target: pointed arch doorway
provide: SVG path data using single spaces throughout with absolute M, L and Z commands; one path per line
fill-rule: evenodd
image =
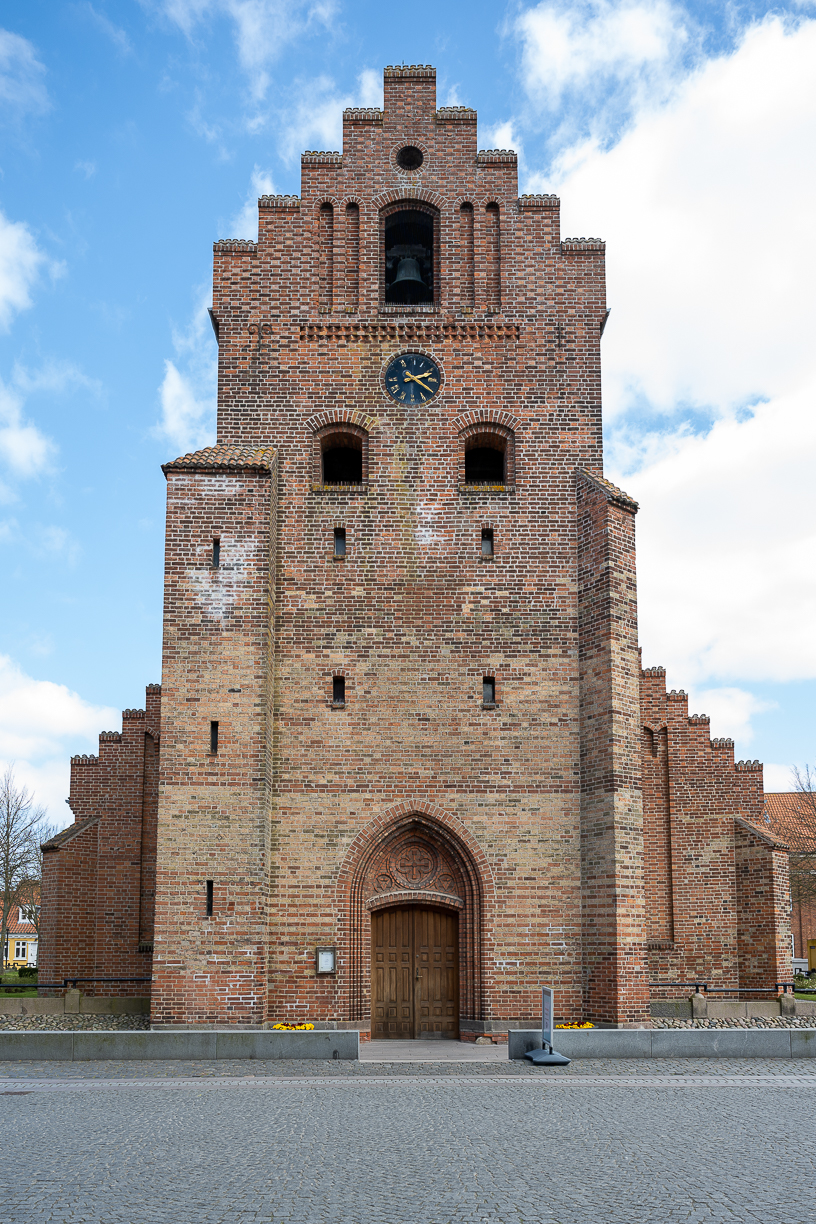
M 459 1039 L 459 910 L 423 905 L 400 905 L 374 910 L 371 915 L 371 1039 Z

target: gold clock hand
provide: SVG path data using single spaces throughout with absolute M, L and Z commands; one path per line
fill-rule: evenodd
M 404 381 L 413 381 L 418 383 L 427 391 L 431 391 L 431 388 L 426 385 L 422 380 L 429 375 L 415 376 L 405 372 Z

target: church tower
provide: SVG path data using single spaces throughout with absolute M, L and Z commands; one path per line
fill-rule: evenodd
M 603 479 L 600 348 L 606 313 L 603 242 L 560 238 L 558 198 L 518 195 L 516 154 L 478 148 L 475 110 L 436 107 L 434 68 L 386 67 L 383 110 L 353 109 L 343 113 L 343 151 L 303 154 L 301 195 L 260 198 L 258 240 L 215 243 L 212 317 L 219 348 L 217 445 L 166 465 L 168 496 L 152 1016 L 154 1024 L 312 1022 L 393 1037 L 475 1037 L 536 1021 L 542 982 L 555 986 L 559 1016 L 622 1026 L 648 1022 L 640 781 L 640 737 L 633 501 Z

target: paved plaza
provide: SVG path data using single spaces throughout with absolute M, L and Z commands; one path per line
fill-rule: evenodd
M 4 1223 L 129 1224 L 470 1224 L 529 1221 L 556 1224 L 646 1224 L 668 1221 L 804 1224 L 816 1220 L 812 1193 L 815 1143 L 811 1104 L 816 1086 L 809 1060 L 577 1060 L 564 1070 L 545 1071 L 506 1061 L 506 1051 L 472 1046 L 458 1062 L 451 1042 L 443 1062 L 424 1061 L 414 1044 L 391 1049 L 387 1062 L 376 1047 L 364 1062 L 186 1062 L 0 1063 L 0 1090 L 4 1143 L 0 1218 Z

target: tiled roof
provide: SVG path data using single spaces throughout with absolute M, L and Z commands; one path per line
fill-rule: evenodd
M 756 834 L 761 840 L 778 849 L 785 850 L 790 850 L 791 846 L 787 840 L 782 838 L 770 829 L 738 815 L 735 819 L 738 824 L 745 828 L 750 832 Z
M 579 467 L 577 471 L 580 476 L 594 484 L 611 500 L 616 502 L 628 509 L 639 510 L 639 504 L 629 495 L 602 476 L 589 472 Z
M 42 845 L 42 850 L 55 849 L 59 849 L 63 845 L 92 825 L 98 822 L 100 818 L 98 814 L 79 821 L 75 821 Z
M 229 470 L 245 470 L 269 472 L 273 466 L 275 454 L 274 448 L 236 445 L 218 445 L 184 455 L 167 464 L 162 465 L 163 472 L 180 471 L 215 472 Z
M 783 837 L 794 851 L 806 851 L 816 849 L 816 795 L 810 797 L 797 792 L 765 793 L 765 826 L 778 836 Z

